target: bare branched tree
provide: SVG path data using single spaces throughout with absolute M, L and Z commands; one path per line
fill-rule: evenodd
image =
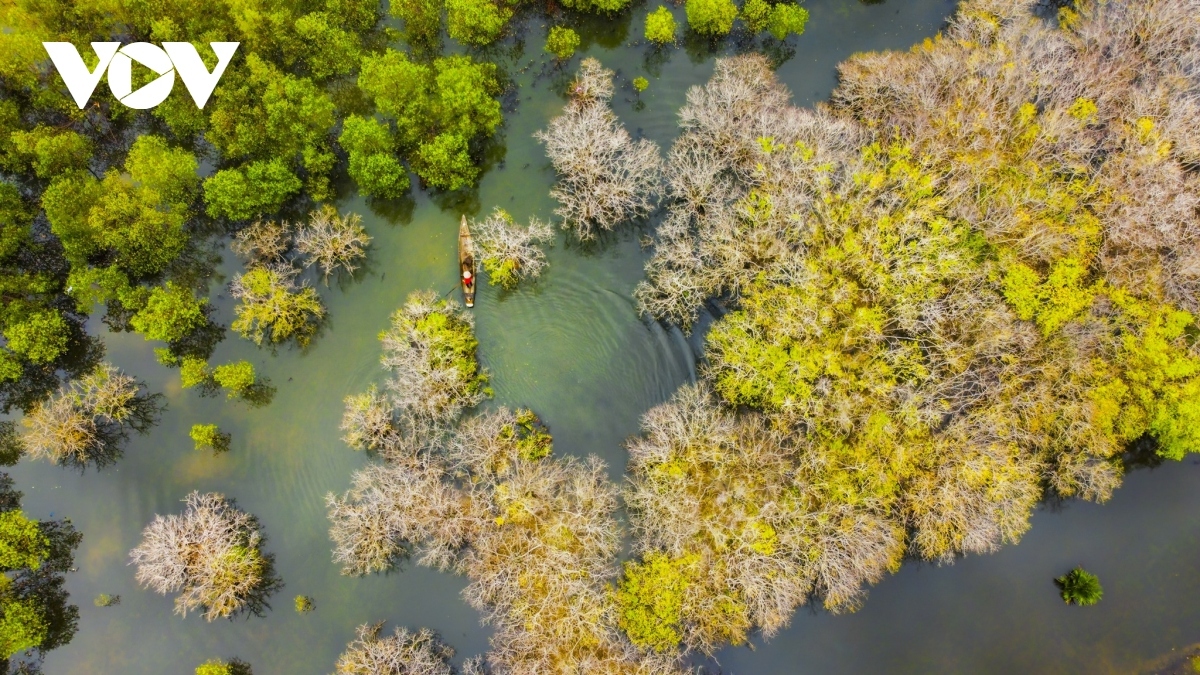
M 350 446 L 358 450 L 379 451 L 396 442 L 395 436 L 397 432 L 388 401 L 373 386 L 365 393 L 346 397 L 341 429 L 344 433 L 343 440 Z
M 610 230 L 619 223 L 646 215 L 654 208 L 660 191 L 661 159 L 657 145 L 645 139 L 634 142 L 618 121 L 609 104 L 612 93 L 612 71 L 603 68 L 597 60 L 589 58 L 582 62 L 579 76 L 572 88 L 572 98 L 561 116 L 554 118 L 546 129 L 534 135 L 543 144 L 560 179 L 550 194 L 562 204 L 555 212 L 563 218 L 564 227 L 573 229 L 582 240 L 594 237 L 597 230 Z
M 548 223 L 532 218 L 527 228 L 517 225 L 506 211 L 497 207 L 489 217 L 473 224 L 474 238 L 480 252 L 483 266 L 489 275 L 489 283 L 509 289 L 514 288 L 522 279 L 532 279 L 538 277 L 547 264 L 542 246 L 552 241 L 554 236 Z
M 295 237 L 295 247 L 306 259 L 306 265 L 319 265 L 327 282 L 330 275 L 339 268 L 352 275 L 357 268 L 359 260 L 366 256 L 366 248 L 371 240 L 361 223 L 361 217 L 353 212 L 341 217 L 333 206 L 326 205 L 310 213 L 307 221 L 298 230 Z
M 372 625 L 362 625 L 357 630 L 357 637 L 340 656 L 336 665 L 336 675 L 451 675 L 454 671 L 449 661 L 455 651 L 429 629 L 422 629 L 415 633 L 399 626 L 391 636 L 380 637 L 382 623 Z
M 260 614 L 267 598 L 280 585 L 273 573 L 273 558 L 261 550 L 263 538 L 256 518 L 238 509 L 221 494 L 192 492 L 184 500 L 186 507 L 182 515 L 157 516 L 143 531 L 142 542 L 130 552 L 130 563 L 137 566 L 136 578 L 139 584 L 160 594 L 179 593 L 175 601 L 175 611 L 182 616 L 201 609 L 206 620 L 229 617 L 243 611 Z
M 292 247 L 292 226 L 286 221 L 258 220 L 236 233 L 230 245 L 230 249 L 249 264 L 271 264 L 285 261 L 285 257 Z
M 140 385 L 133 377 L 122 374 L 110 364 L 100 364 L 91 372 L 70 384 L 48 400 L 36 406 L 22 421 L 24 431 L 20 441 L 31 457 L 82 467 L 90 464 L 105 465 L 119 456 L 121 442 L 126 438 L 130 429 L 141 431 L 149 427 L 157 410 L 157 397 L 140 394 Z

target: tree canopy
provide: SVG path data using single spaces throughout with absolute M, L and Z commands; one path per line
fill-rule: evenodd
M 74 553 L 82 538 L 74 529 L 69 520 L 41 521 L 29 518 L 20 508 L 21 493 L 14 490 L 8 474 L 0 473 L 0 664 L 7 670 L 9 663 L 38 663 L 48 650 L 67 644 L 75 634 L 79 608 L 68 604 L 68 595 L 64 588 L 65 573 L 73 569 Z
M 1044 494 L 1105 501 L 1122 480 L 1124 454 L 1136 442 L 1147 443 L 1168 460 L 1199 450 L 1200 369 L 1195 330 L 1200 183 L 1193 170 L 1199 121 L 1186 80 L 1197 44 L 1179 31 L 1186 3 L 1163 0 L 1149 3 L 1078 3 L 1048 23 L 1031 2 L 965 2 L 945 33 L 909 51 L 857 55 L 842 65 L 832 105 L 812 110 L 794 108 L 763 57 L 720 59 L 710 83 L 690 90 L 666 172 L 672 200 L 637 295 L 643 311 L 689 329 L 707 299 L 718 298 L 728 310 L 715 320 L 706 338 L 704 380 L 643 417 L 643 434 L 630 443 L 632 481 L 626 497 L 642 560 L 629 566 L 620 587 L 628 635 L 646 650 L 675 642 L 709 652 L 758 628 L 769 637 L 786 625 L 794 608 L 814 597 L 836 612 L 859 607 L 866 589 L 910 554 L 941 562 L 1018 541 Z M 660 602 L 640 591 L 648 581 L 676 589 Z M 773 11 L 746 3 L 747 20 L 768 22 Z M 1092 56 L 1119 53 L 1124 67 L 1111 70 Z

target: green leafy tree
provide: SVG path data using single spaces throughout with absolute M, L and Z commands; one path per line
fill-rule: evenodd
M 460 134 L 467 139 L 492 134 L 502 121 L 499 101 L 495 98 L 500 92 L 496 65 L 488 62 L 476 62 L 466 56 L 456 55 L 434 60 L 433 109 L 436 128 Z
M 395 146 L 401 153 L 408 153 L 411 166 L 426 183 L 438 188 L 455 189 L 473 183 L 479 176 L 470 155 L 471 140 L 493 133 L 502 120 L 498 101 L 499 85 L 494 64 L 477 63 L 467 56 L 452 56 L 435 59 L 432 67 L 412 62 L 402 53 L 389 50 L 382 54 L 365 57 L 358 82 L 359 86 L 374 102 L 379 113 L 395 122 Z M 387 161 L 360 159 L 352 169 L 368 177 L 368 169 L 378 173 L 393 186 L 401 185 L 399 167 Z M 352 145 L 378 135 L 356 122 L 357 127 L 347 140 Z M 371 141 L 371 145 L 378 147 L 378 141 Z
M 105 593 L 100 593 L 94 599 L 93 604 L 97 607 L 110 607 L 119 605 L 122 597 L 118 595 L 112 595 Z
M 30 242 L 30 226 L 32 222 L 32 215 L 30 211 L 16 186 L 11 183 L 0 180 L 0 261 L 9 259 L 23 247 Z
M 182 252 L 187 242 L 187 235 L 184 228 L 188 213 L 167 208 L 154 191 L 142 189 L 117 172 L 109 171 L 101 183 L 100 196 L 88 214 L 88 226 L 96 248 L 113 252 L 113 264 L 134 278 L 142 278 L 160 272 Z
M 210 660 L 199 666 L 195 669 L 195 675 L 253 675 L 250 665 L 244 661 L 235 658 L 228 661 L 217 659 Z
M 404 22 L 404 30 L 406 39 L 409 43 L 424 46 L 433 45 L 437 41 L 441 27 L 441 11 L 444 4 L 439 0 L 408 0 L 404 2 L 390 3 L 389 10 L 392 15 Z
M 640 77 L 635 78 L 632 83 L 635 91 L 639 94 L 644 91 L 649 87 L 649 81 L 644 77 L 638 76 Z
M 352 115 L 345 120 L 339 142 L 349 154 L 349 173 L 363 195 L 386 198 L 396 198 L 402 196 L 409 189 L 409 180 L 407 171 L 394 154 L 396 142 L 392 132 L 386 124 L 376 119 Z
M 101 252 L 109 251 L 114 265 L 136 279 L 158 273 L 179 255 L 188 241 L 183 226 L 190 214 L 190 204 L 194 200 L 198 183 L 196 158 L 185 150 L 170 148 L 161 137 L 146 135 L 135 141 L 126 160 L 124 172 L 111 168 L 100 182 L 85 172 L 66 172 L 54 180 L 43 195 L 43 204 L 52 230 L 62 242 L 68 259 L 77 270 L 87 267 L 90 258 Z
M 149 340 L 160 340 L 168 342 L 174 342 L 182 339 L 207 322 L 205 308 L 208 299 L 196 297 L 193 291 L 169 281 L 163 286 L 153 288 L 150 292 L 145 304 L 130 320 L 130 325 Z
M 252 171 L 255 165 L 277 164 L 295 179 L 302 168 L 306 176 L 304 186 L 313 198 L 320 200 L 329 197 L 329 174 L 336 163 L 330 143 L 329 133 L 335 122 L 335 106 L 330 96 L 311 79 L 282 71 L 278 66 L 251 52 L 246 58 L 245 67 L 234 73 L 230 68 L 215 95 L 207 137 L 227 159 L 239 163 L 226 170 L 242 169 L 255 192 L 270 186 L 260 184 L 266 176 L 257 178 Z M 277 188 L 268 190 L 268 196 L 256 201 L 267 204 L 279 203 Z M 209 214 L 227 212 L 231 203 L 224 201 L 214 208 L 209 202 Z M 269 183 L 278 184 L 283 174 L 276 169 L 270 175 Z
M 422 144 L 413 158 L 413 168 L 422 179 L 432 186 L 449 190 L 454 190 L 473 184 L 479 173 L 470 156 L 468 142 L 462 135 L 455 133 L 444 133 L 436 137 L 430 142 Z
M 234 279 L 232 293 L 239 302 L 235 309 L 236 318 L 231 326 L 233 330 L 260 345 L 265 340 L 272 344 L 294 339 L 302 346 L 306 345 L 316 331 L 326 311 L 314 289 L 306 285 L 297 286 L 294 281 L 294 271 L 285 271 L 264 267 L 255 267 Z
M 59 312 L 48 309 L 32 312 L 21 320 L 7 325 L 3 332 L 8 348 L 18 355 L 34 364 L 45 364 L 53 362 L 65 352 L 70 339 L 71 327 Z
M 1056 583 L 1060 587 L 1063 600 L 1068 604 L 1072 603 L 1082 606 L 1088 606 L 1096 604 L 1102 599 L 1103 591 L 1097 576 L 1081 568 L 1076 568 L 1067 574 L 1056 579 Z
M 19 510 L 0 511 L 0 568 L 7 570 L 25 567 L 36 568 L 49 553 L 49 541 L 40 530 L 37 521 L 30 520 Z
M 304 59 L 312 76 L 319 80 L 350 73 L 358 64 L 362 47 L 360 37 L 352 31 L 346 30 L 338 26 L 331 15 L 326 12 L 313 12 L 297 19 L 294 25 L 298 39 L 303 45 Z
M 385 153 L 363 154 L 352 154 L 349 159 L 348 172 L 364 196 L 392 199 L 401 197 L 409 191 L 410 183 L 408 171 L 394 155 Z
M 740 15 L 752 32 L 757 33 L 766 30 L 771 16 L 772 8 L 772 4 L 767 0 L 746 0 L 743 5 Z
M 185 356 L 180 361 L 181 386 L 184 388 L 191 388 L 208 384 L 213 382 L 212 378 L 212 374 L 207 363 L 204 359 L 192 356 Z
M 684 598 L 698 561 L 695 555 L 672 559 L 661 553 L 649 553 L 640 562 L 630 561 L 625 563 L 624 573 L 614 594 L 619 611 L 618 624 L 637 647 L 662 653 L 674 650 L 682 639 L 681 627 Z
M 100 199 L 102 192 L 100 182 L 87 172 L 81 171 L 62 174 L 50 184 L 42 195 L 42 205 L 51 229 L 63 246 L 66 258 L 74 266 L 85 267 L 89 258 L 98 252 L 100 246 L 94 237 L 88 216 L 93 205 Z
M 281 158 L 250 163 L 243 168 L 223 169 L 204 181 L 204 188 L 208 214 L 215 217 L 223 217 L 233 220 L 247 220 L 253 217 L 278 211 L 286 200 L 301 190 L 302 183 Z
M 611 14 L 619 11 L 630 5 L 630 0 L 564 0 L 562 4 L 566 7 L 574 10 L 587 12 Z
M 315 604 L 312 597 L 303 595 L 297 595 L 294 599 L 294 605 L 295 611 L 299 614 L 306 614 L 315 610 Z
M 10 137 L 11 151 L 39 177 L 49 179 L 69 170 L 85 170 L 93 153 L 93 143 L 86 137 L 74 131 L 57 129 L 40 124 L 30 131 L 13 131 Z
M 394 120 L 397 133 L 397 146 L 402 150 L 410 149 L 417 144 L 433 124 L 433 71 L 431 67 L 411 61 L 404 52 L 388 49 L 384 53 L 364 56 L 358 79 L 358 86 L 374 103 L 379 113 L 385 117 Z
M 193 442 L 196 450 L 207 450 L 217 454 L 225 452 L 229 450 L 231 435 L 221 431 L 217 424 L 193 424 L 189 432 L 189 436 Z
M 256 376 L 254 367 L 250 362 L 244 360 L 218 366 L 213 369 L 212 374 L 213 379 L 218 385 L 227 390 L 227 397 L 232 398 L 239 396 L 244 396 L 249 393 L 256 383 Z
M 67 604 L 64 573 L 72 569 L 74 552 L 81 538 L 68 521 L 38 521 L 28 518 L 20 509 L 21 494 L 12 489 L 12 480 L 5 474 L 0 474 L 0 664 L 17 655 L 31 650 L 40 654 L 67 643 L 73 637 L 78 619 L 78 608 Z
M 142 135 L 134 142 L 125 161 L 125 168 L 131 180 L 142 189 L 152 191 L 165 209 L 187 211 L 192 201 L 198 196 L 199 178 L 197 171 L 198 165 L 195 156 L 186 150 L 172 147 L 162 137 L 151 135 Z
M 738 14 L 738 9 L 732 0 L 687 0 L 686 7 L 686 14 L 689 25 L 696 33 L 707 36 L 714 37 L 727 35 L 732 28 L 732 24 Z
M 500 36 L 512 15 L 512 11 L 494 0 L 445 0 L 447 14 L 447 30 L 450 37 L 466 44 L 477 45 L 486 45 L 492 43 Z
M 569 28 L 560 26 L 553 26 L 549 30 L 544 48 L 546 52 L 554 55 L 558 60 L 563 61 L 572 57 L 580 44 L 580 37 L 575 31 Z
M 767 24 L 767 29 L 773 37 L 779 40 L 783 40 L 790 34 L 801 35 L 805 31 L 809 17 L 808 11 L 804 8 L 790 2 L 779 2 L 772 7 Z
M 673 13 L 666 7 L 660 5 L 657 9 L 647 15 L 644 33 L 646 39 L 658 45 L 664 45 L 674 42 L 677 28 Z M 749 0 L 760 2 L 764 0 Z

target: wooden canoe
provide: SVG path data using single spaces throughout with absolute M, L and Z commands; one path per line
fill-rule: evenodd
M 465 214 L 461 221 L 459 231 L 459 278 L 463 291 L 465 306 L 469 308 L 474 306 L 476 287 L 477 267 L 473 240 L 470 233 Z

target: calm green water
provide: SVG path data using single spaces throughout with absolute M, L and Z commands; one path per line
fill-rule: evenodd
M 486 651 L 489 631 L 459 597 L 464 579 L 411 566 L 396 574 L 361 579 L 341 577 L 330 559 L 323 495 L 346 490 L 351 472 L 367 460 L 338 441 L 341 399 L 379 380 L 377 332 L 413 289 L 453 290 L 458 214 L 480 215 L 500 205 L 519 219 L 551 216 L 551 171 L 540 146 L 530 136 L 564 105 L 555 89 L 568 75 L 546 70 L 540 50 L 544 28 L 531 24 L 523 54 L 508 54 L 506 64 L 519 85 L 493 163 L 477 192 L 449 199 L 416 195 L 411 203 L 377 205 L 348 194 L 339 207 L 359 212 L 375 238 L 368 267 L 355 282 L 320 290 L 330 310 L 330 324 L 307 353 L 285 349 L 273 355 L 231 335 L 216 349 L 214 361 L 249 358 L 279 389 L 271 405 L 260 409 L 181 391 L 177 374 L 154 363 L 152 347 L 139 336 L 106 334 L 97 320 L 90 329 L 107 337 L 108 359 L 165 394 L 170 407 L 150 435 L 133 439 L 119 464 L 82 475 L 50 465 L 24 462 L 12 472 L 34 516 L 70 517 L 85 534 L 68 587 L 81 612 L 79 633 L 70 645 L 49 654 L 46 673 L 187 673 L 206 658 L 238 656 L 250 662 L 258 675 L 327 673 L 359 623 L 380 621 L 439 630 L 463 657 Z M 1194 489 L 1200 468 L 1191 462 L 1133 473 L 1109 505 L 1069 504 L 1040 512 L 1022 544 L 940 569 L 911 564 L 876 588 L 861 613 L 837 617 L 801 609 L 789 630 L 769 643 L 719 653 L 719 667 L 733 673 L 1032 672 L 1128 672 L 1143 661 L 1200 640 L 1200 581 L 1193 570 L 1200 553 L 1200 492 Z M 475 312 L 482 360 L 492 373 L 497 403 L 533 407 L 553 429 L 556 452 L 602 456 L 619 481 L 626 458 L 621 442 L 636 431 L 639 415 L 694 377 L 697 341 L 639 320 L 631 296 L 647 254 L 638 247 L 639 230 L 630 230 L 584 249 L 561 238 L 549 255 L 551 266 L 539 285 L 508 294 L 484 289 Z M 268 616 L 212 624 L 171 614 L 171 600 L 136 588 L 126 555 L 153 514 L 179 511 L 181 498 L 192 489 L 222 491 L 261 519 L 285 584 Z M 836 63 L 857 51 L 905 47 L 937 31 L 954 5 L 946 0 L 909 0 L 867 5 L 853 0 L 808 0 L 813 21 L 779 74 L 803 106 L 829 96 Z M 614 24 L 581 24 L 587 53 L 619 71 L 616 111 L 629 128 L 668 146 L 686 89 L 709 78 L 713 55 L 691 44 L 662 61 L 633 46 L 650 5 Z M 1063 606 L 1050 580 L 1080 562 L 1100 575 L 1106 590 L 1104 603 L 1087 611 Z M 233 450 L 220 458 L 192 450 L 186 429 L 196 422 L 216 422 L 233 434 Z M 211 295 L 225 324 L 233 314 L 223 286 L 238 266 L 227 253 Z M 297 593 L 315 597 L 316 612 L 299 617 L 290 606 Z M 635 111 L 630 80 L 644 73 L 652 82 Z M 121 605 L 101 610 L 90 602 L 98 593 L 121 594 Z

